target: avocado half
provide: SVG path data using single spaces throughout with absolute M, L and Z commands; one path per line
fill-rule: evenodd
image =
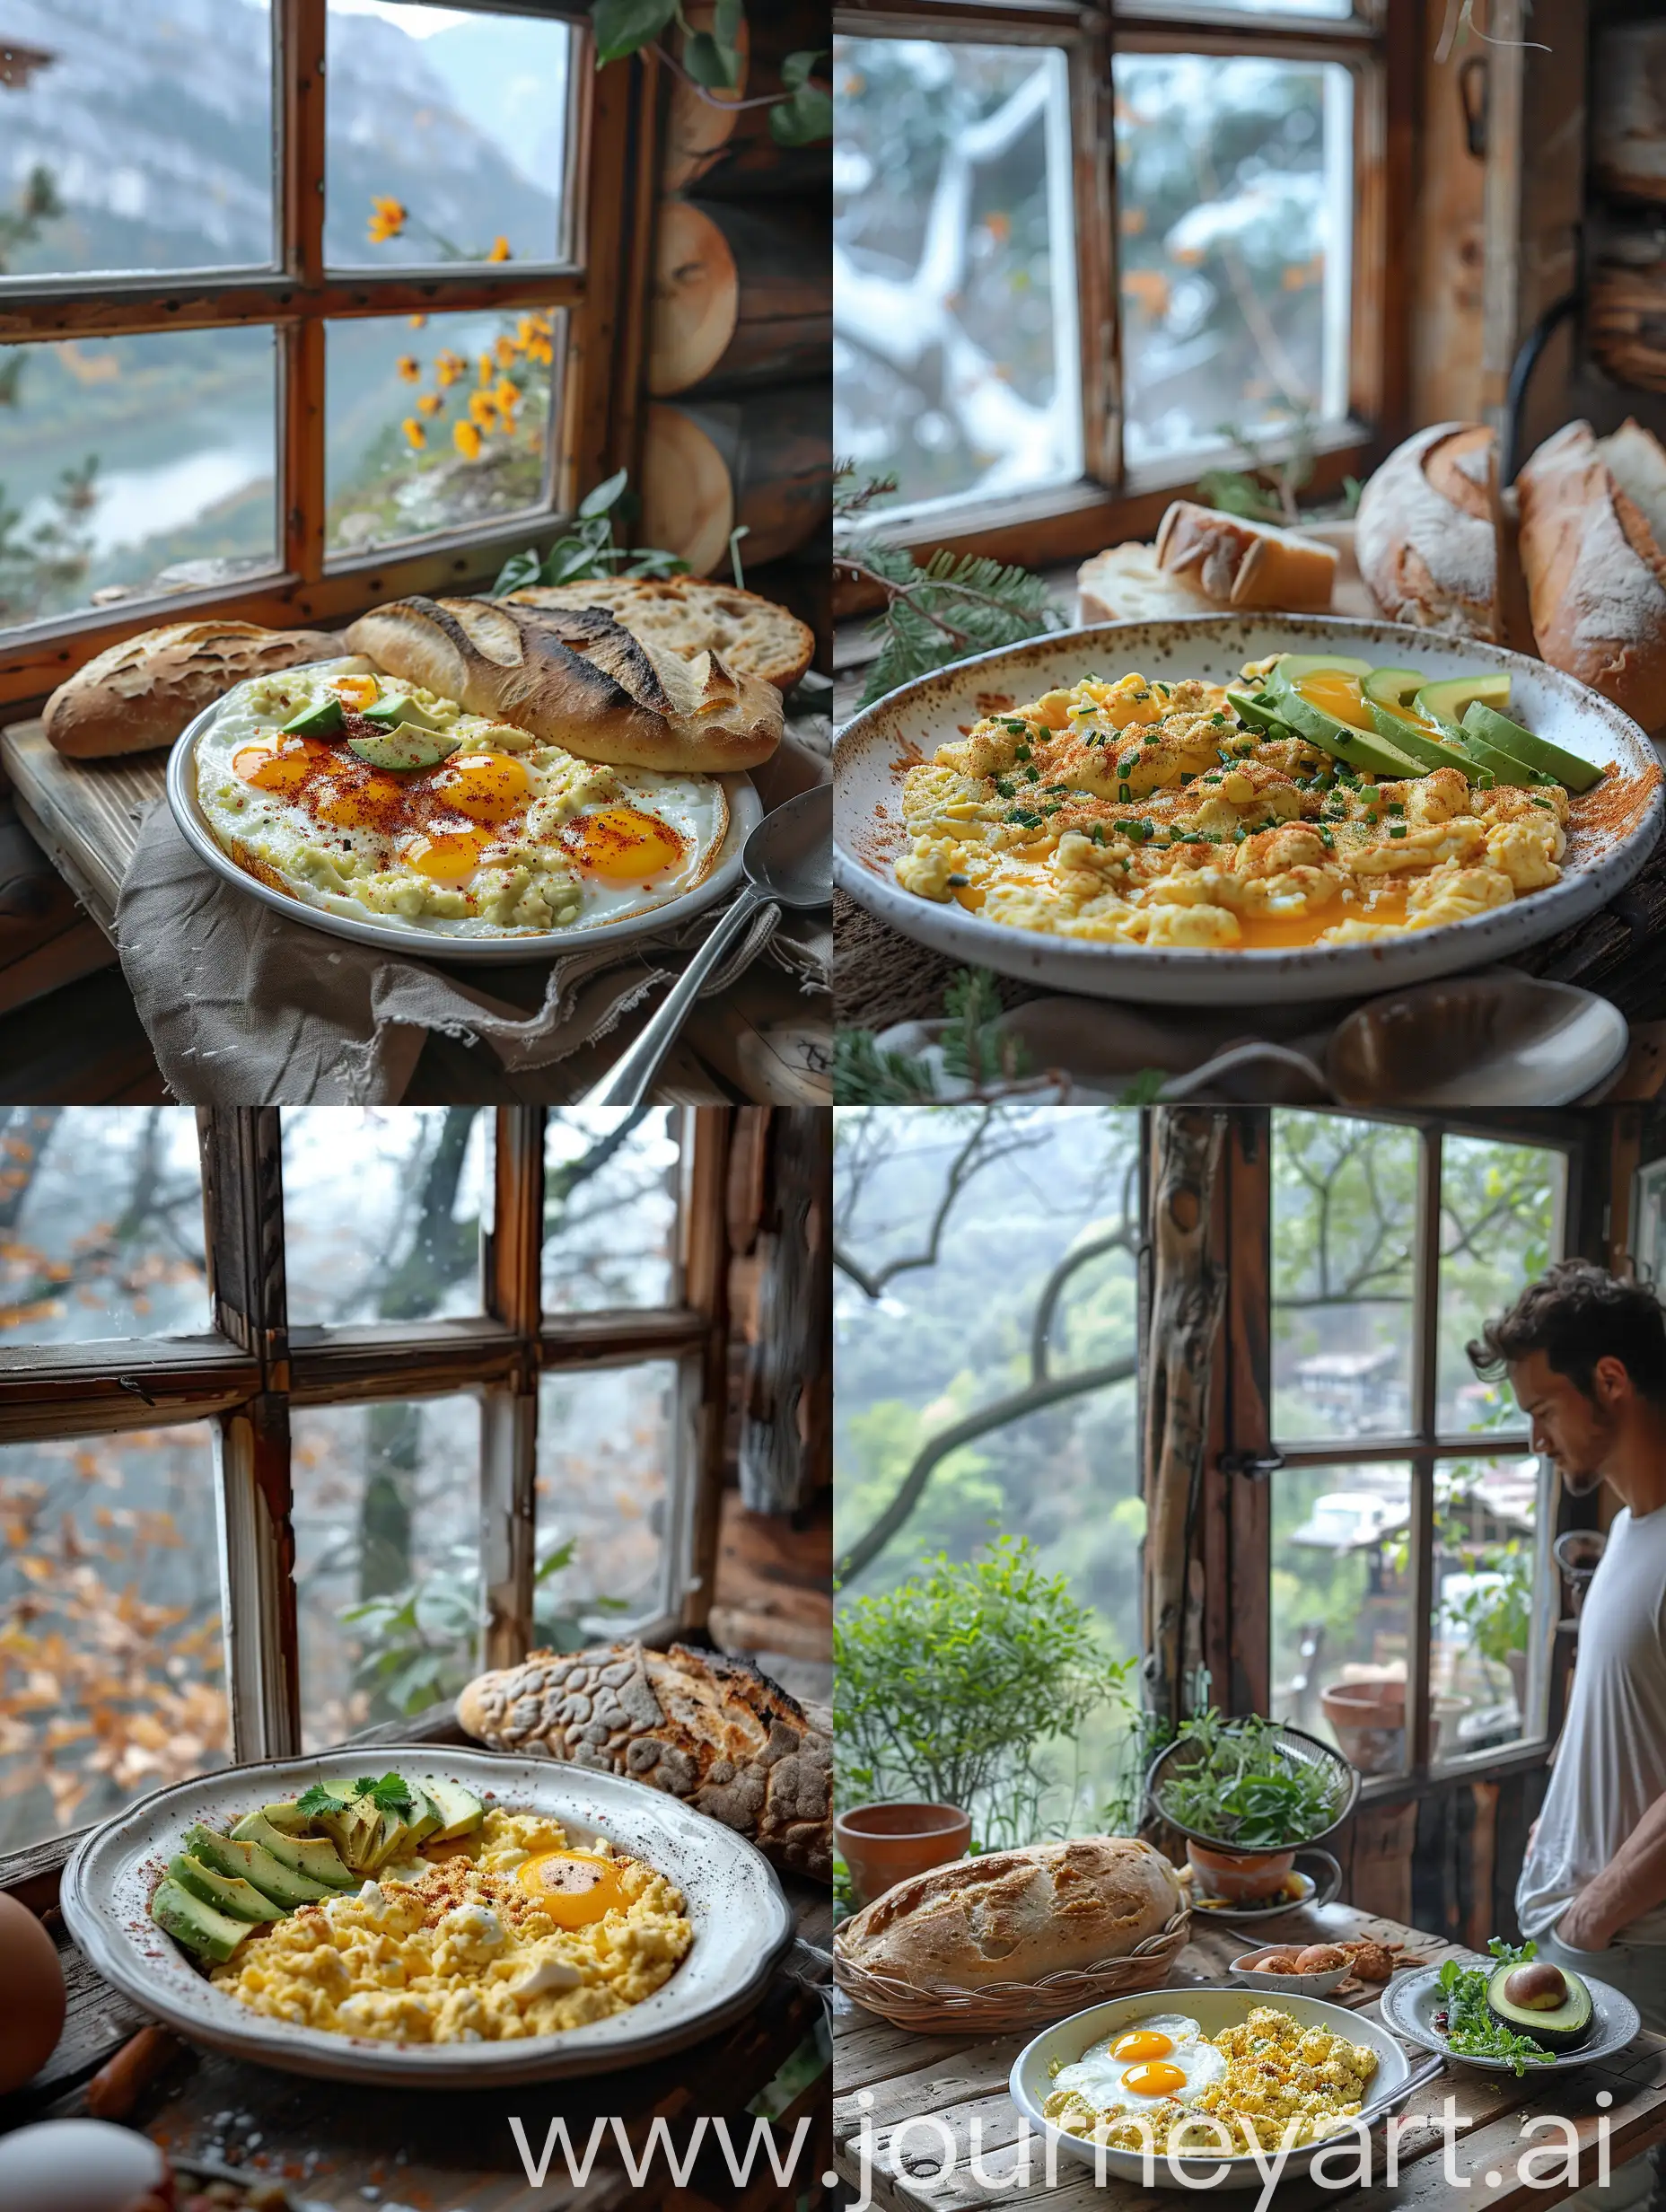
M 1589 1988 L 1576 1973 L 1541 1961 L 1521 1964 L 1500 1962 L 1487 1980 L 1488 2010 L 1503 2024 L 1553 2050 L 1575 2047 L 1590 2035 L 1593 2020 L 1593 2007 Z

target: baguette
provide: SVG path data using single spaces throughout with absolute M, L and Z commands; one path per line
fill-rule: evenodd
M 757 677 L 735 673 L 715 654 L 703 650 L 689 659 L 640 640 L 601 607 L 530 607 L 482 599 L 431 599 L 416 596 L 381 607 L 355 621 L 345 635 L 347 646 L 390 672 L 590 760 L 675 774 L 718 774 L 760 765 L 777 748 L 784 724 L 780 693 Z
M 1162 619 L 1174 616 L 1218 616 L 1221 608 L 1187 578 L 1160 570 L 1153 545 L 1129 540 L 1091 557 L 1078 570 L 1077 596 L 1078 622 L 1084 624 L 1125 620 Z
M 716 654 L 732 671 L 764 679 L 785 693 L 811 666 L 815 643 L 813 632 L 788 610 L 750 592 L 696 577 L 676 576 L 661 579 L 586 579 L 557 586 L 530 586 L 507 595 L 510 602 L 546 608 L 583 607 L 606 609 L 641 642 L 688 658 L 703 650 Z
M 137 633 L 96 656 L 51 694 L 43 714 L 46 734 L 61 755 L 82 759 L 104 758 L 151 750 L 171 743 L 195 715 L 245 679 L 340 655 L 343 642 L 333 635 L 311 630 L 274 631 L 241 620 L 211 619 L 167 625 Z
M 1271 523 L 1232 515 L 1184 500 L 1173 502 L 1165 513 L 1155 540 L 1156 565 L 1164 575 L 1184 580 L 1221 607 L 1317 611 L 1329 609 L 1338 562 L 1336 549 Z
M 1396 449 L 1366 483 L 1357 512 L 1356 549 L 1361 574 L 1377 606 L 1389 619 L 1452 635 L 1497 641 L 1503 635 L 1495 435 L 1486 426 L 1444 423 L 1422 430 Z
M 1618 432 L 1599 441 L 1584 421 L 1569 424 L 1538 449 L 1518 478 L 1521 555 L 1528 585 L 1533 630 L 1542 659 L 1600 692 L 1652 733 L 1666 726 L 1666 455 L 1652 434 L 1629 419 Z

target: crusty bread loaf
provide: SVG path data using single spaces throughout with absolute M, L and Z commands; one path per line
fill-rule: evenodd
M 1140 541 L 1127 541 L 1095 555 L 1078 568 L 1077 614 L 1081 624 L 1121 620 L 1162 619 L 1175 616 L 1218 616 L 1222 609 L 1185 577 L 1167 574 L 1159 568 L 1154 547 Z
M 702 651 L 715 654 L 731 670 L 763 679 L 785 692 L 805 673 L 814 654 L 814 632 L 786 610 L 754 593 L 716 582 L 688 576 L 659 579 L 588 579 L 557 586 L 531 586 L 508 595 L 510 601 L 536 607 L 583 607 L 607 609 L 643 643 L 688 658 Z
M 1329 609 L 1338 560 L 1336 549 L 1272 523 L 1235 516 L 1188 501 L 1173 501 L 1164 514 L 1154 543 L 1157 566 L 1165 575 L 1184 580 L 1218 605 L 1234 608 L 1315 611 Z
M 536 1650 L 518 1667 L 481 1675 L 458 1697 L 458 1719 L 466 1732 L 496 1750 L 538 1754 L 629 1777 L 672 1794 L 748 1837 L 774 1862 L 821 1882 L 831 1875 L 831 1718 L 824 1710 L 801 1705 L 755 1667 L 724 1655 L 672 1646 L 664 1653 L 628 1642 L 562 1655 Z
M 430 599 L 414 596 L 372 610 L 346 632 L 348 649 L 367 654 L 379 667 L 593 761 L 677 773 L 715 774 L 747 768 L 767 759 L 780 741 L 784 720 L 780 695 L 771 684 L 732 672 L 717 655 L 703 652 L 689 660 L 641 641 L 602 608 L 539 608 L 483 599 Z
M 344 651 L 340 637 L 311 630 L 276 631 L 248 622 L 220 619 L 166 625 L 138 633 L 93 658 L 53 693 L 42 715 L 47 736 L 60 753 L 75 758 L 101 758 L 150 750 L 171 743 L 195 715 L 247 678 L 338 655 Z
M 1584 421 L 1569 424 L 1538 449 L 1518 478 L 1521 557 L 1526 575 L 1534 635 L 1542 658 L 1604 695 L 1651 732 L 1666 728 L 1666 454 L 1650 434 L 1630 420 L 1611 436 L 1599 441 Z
M 853 1962 L 875 1973 L 890 1974 L 926 1989 L 976 1989 L 998 1982 L 1029 1983 L 1050 1974 L 1127 1956 L 1142 1941 L 1160 1931 L 1186 1901 L 1174 1867 L 1154 1847 L 1132 1838 L 1093 1837 L 1064 1842 L 1038 1844 L 960 1860 L 898 1884 L 864 1908 L 844 1928 L 840 1940 Z
M 1420 431 L 1395 450 L 1366 483 L 1359 503 L 1355 544 L 1360 571 L 1378 607 L 1388 619 L 1453 635 L 1495 640 L 1503 635 L 1496 438 L 1486 426 L 1446 422 Z

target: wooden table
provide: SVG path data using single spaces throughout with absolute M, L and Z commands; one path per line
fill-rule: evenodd
M 838 1993 L 835 1999 L 834 2167 L 850 2186 L 860 2187 L 859 2131 L 865 2120 L 872 2147 L 872 2199 L 888 2212 L 1125 2212 L 1154 2200 L 1138 2185 L 1110 2179 L 1097 2188 L 1092 2168 L 1061 2156 L 1055 2187 L 1045 2183 L 1040 2144 L 1031 2146 L 1032 2177 L 1025 2187 L 1019 2172 L 1020 2116 L 1005 2090 L 1010 2068 L 1034 2030 L 995 2039 L 921 2036 L 891 2028 Z M 1440 2127 L 1408 2129 L 1400 2136 L 1399 2185 L 1335 2190 L 1299 2177 L 1279 2185 L 1275 2212 L 1303 2212 L 1324 2203 L 1352 2212 L 1383 2212 L 1460 2201 L 1470 2212 L 1522 2212 L 1559 2203 L 1570 2190 L 1530 2188 L 1516 2172 L 1523 2151 L 1558 2140 L 1553 2133 L 1521 2138 L 1521 2121 L 1535 2112 L 1565 2114 L 1579 2133 L 1581 2185 L 1596 2179 L 1598 2094 L 1608 2091 L 1612 2167 L 1666 2137 L 1666 2037 L 1645 2033 L 1619 2057 L 1556 2078 L 1554 2088 L 1453 2065 L 1410 2100 L 1410 2111 L 1438 2116 L 1451 2095 L 1459 2122 L 1453 2165 L 1472 2185 L 1457 2198 L 1446 2181 Z M 1396 1923 L 1335 1906 L 1293 1912 L 1276 1924 L 1269 1940 L 1314 1941 L 1363 1936 L 1401 1944 L 1430 1963 L 1470 1953 Z M 1196 1928 L 1168 1986 L 1224 1982 L 1229 1961 L 1265 1939 L 1223 1927 Z M 946 2122 L 957 2149 L 951 2178 L 934 2180 L 943 2155 L 939 2129 L 898 2129 L 915 2115 Z M 1335 1999 L 1381 2017 L 1375 1988 Z M 969 2173 L 972 2121 L 980 2122 L 980 2181 Z M 1209 2201 L 1208 2192 L 1166 2191 L 1166 2204 Z M 1247 2193 L 1226 2199 L 1248 2208 L 1255 2199 Z M 1406 2044 L 1414 2063 L 1427 2054 Z M 1380 2135 L 1374 2170 L 1382 2172 Z

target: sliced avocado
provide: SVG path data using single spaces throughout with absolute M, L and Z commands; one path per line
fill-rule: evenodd
M 1374 700 L 1386 707 L 1406 707 L 1426 684 L 1428 680 L 1421 672 L 1392 668 L 1379 668 L 1372 671 L 1362 680 L 1362 691 L 1367 701 Z
M 282 726 L 283 733 L 325 737 L 338 733 L 343 725 L 343 709 L 341 701 L 332 695 L 301 710 Z
M 250 1930 L 250 1923 L 232 1918 L 195 1896 L 170 1877 L 163 1877 L 151 1900 L 151 1916 L 155 1924 L 189 1950 L 216 1963 L 229 1960 Z
M 1269 672 L 1266 681 L 1269 688 L 1279 689 L 1296 683 L 1308 675 L 1322 672 L 1339 672 L 1364 680 L 1372 672 L 1372 663 L 1352 655 L 1321 654 L 1282 655 Z
M 445 1826 L 444 1816 L 426 1786 L 413 1783 L 409 1786 L 416 1812 L 412 1819 L 407 1823 L 408 1831 L 404 1847 L 412 1852 Z
M 1281 706 L 1293 729 L 1324 751 L 1357 769 L 1387 779 L 1416 778 L 1425 772 L 1416 761 L 1399 750 L 1384 738 L 1362 732 L 1311 705 L 1293 689 Z
M 1241 722 L 1247 727 L 1274 737 L 1293 734 L 1290 728 L 1276 713 L 1261 705 L 1256 698 L 1229 689 L 1225 694 L 1227 703 L 1236 713 Z
M 441 1814 L 445 1824 L 425 1839 L 436 1843 L 452 1841 L 478 1828 L 484 1821 L 486 1809 L 481 1800 L 464 1786 L 454 1782 L 425 1777 L 423 1788 Z
M 1475 734 L 1460 724 L 1451 732 L 1453 742 L 1462 748 L 1478 768 L 1489 772 L 1495 783 L 1526 787 L 1544 781 L 1553 781 Z
M 256 1842 L 281 1864 L 332 1890 L 342 1891 L 358 1886 L 355 1876 L 329 1837 L 307 1838 L 283 1834 L 257 1811 L 238 1822 L 232 1830 L 232 1840 Z
M 189 1855 L 178 1855 L 169 1863 L 167 1876 L 182 1889 L 232 1918 L 247 1922 L 271 1922 L 285 1918 L 285 1908 L 265 1895 L 245 1878 L 223 1875 Z
M 384 1815 L 368 1796 L 355 1795 L 314 1816 L 316 1824 L 331 1844 L 342 1863 L 356 1875 L 362 1876 L 371 1869 L 384 1836 Z
M 1589 1988 L 1578 1974 L 1544 1961 L 1521 1962 L 1501 1962 L 1488 1978 L 1487 2006 L 1498 2022 L 1553 2050 L 1574 2047 L 1586 2039 L 1591 2029 L 1594 2011 Z
M 390 730 L 401 725 L 432 731 L 437 727 L 428 711 L 408 696 L 396 696 L 384 693 L 361 711 L 363 717 Z
M 372 765 L 384 769 L 408 772 L 434 766 L 455 751 L 460 741 L 457 738 L 401 723 L 397 728 L 373 737 L 347 739 L 348 750 Z
M 1456 767 L 1473 784 L 1478 772 L 1478 762 L 1456 742 L 1436 733 L 1372 698 L 1366 701 L 1376 732 L 1398 750 L 1418 761 L 1425 771 L 1447 766 Z
M 298 1801 L 289 1800 L 268 1804 L 261 1808 L 262 1814 L 270 1825 L 283 1834 L 293 1836 L 306 1836 L 314 1832 L 311 1816 L 301 1812 Z
M 307 1903 L 318 1901 L 334 1893 L 330 1888 L 299 1873 L 276 1859 L 257 1841 L 230 1839 L 199 1825 L 192 1828 L 184 1839 L 186 1851 L 203 1865 L 228 1879 L 243 1879 L 276 1903 L 290 1909 Z
M 1604 774 L 1603 768 L 1529 731 L 1478 700 L 1468 707 L 1461 724 L 1469 739 L 1478 740 L 1564 784 L 1571 792 L 1581 792 L 1592 788 Z
M 1507 673 L 1479 672 L 1426 684 L 1416 694 L 1413 703 L 1416 712 L 1429 720 L 1458 731 L 1469 704 L 1477 700 L 1500 711 L 1509 704 L 1510 679 Z

